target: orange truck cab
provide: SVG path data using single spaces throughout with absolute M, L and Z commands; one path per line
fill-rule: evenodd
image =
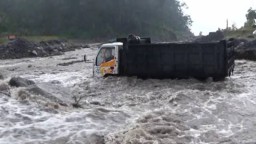
M 100 48 L 97 54 L 96 58 L 94 62 L 93 68 L 93 72 L 94 76 L 101 76 L 114 75 L 118 75 L 119 73 L 118 69 L 119 61 L 118 62 L 119 56 L 119 49 L 122 48 L 123 44 L 124 43 L 118 42 L 113 43 L 103 44 Z

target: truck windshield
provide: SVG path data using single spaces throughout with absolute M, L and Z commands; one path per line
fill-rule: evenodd
M 102 47 L 99 52 L 97 58 L 96 62 L 96 66 L 100 66 L 102 63 L 107 62 L 115 58 L 115 48 L 113 47 Z

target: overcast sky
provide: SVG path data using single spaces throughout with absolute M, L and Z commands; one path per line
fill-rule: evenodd
M 234 23 L 235 23 L 237 27 L 241 27 L 244 23 L 246 21 L 246 17 L 245 16 L 247 12 L 247 10 L 251 7 L 256 10 L 256 0 L 179 0 L 186 3 L 188 7 L 185 11 L 186 14 L 190 15 L 193 21 L 192 27 L 191 28 L 192 32 L 196 35 L 198 35 L 201 30 L 205 36 L 207 34 L 211 31 L 215 31 L 219 28 L 225 28 L 226 26 L 226 22 L 227 18 L 229 20 L 229 24 L 230 26 Z

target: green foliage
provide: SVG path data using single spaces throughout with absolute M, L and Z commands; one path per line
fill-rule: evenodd
M 0 45 L 5 44 L 7 44 L 9 40 L 5 37 L 0 37 Z
M 24 38 L 30 41 L 37 42 L 43 41 L 54 40 L 59 39 L 62 37 L 54 36 L 22 36 L 19 38 Z
M 15 32 L 16 34 L 29 35 L 64 35 L 70 37 L 78 37 L 98 39 L 106 38 L 105 39 L 121 36 L 126 36 L 131 33 L 143 36 L 148 36 L 163 39 L 175 39 L 175 35 L 179 35 L 183 33 L 189 33 L 190 31 L 189 27 L 192 21 L 189 16 L 183 14 L 182 7 L 186 6 L 177 0 L 5 0 L 0 1 L 0 18 L 2 13 L 5 17 L 5 23 L 0 23 L 0 32 Z
M 226 29 L 223 30 L 224 33 L 226 38 L 228 39 L 231 38 L 241 38 L 251 40 L 249 39 L 254 39 L 253 33 L 255 30 L 255 25 L 254 27 L 255 23 L 256 15 L 256 10 L 253 10 L 251 7 L 247 12 L 246 17 L 247 21 L 245 23 L 243 27 L 239 28 L 236 27 L 234 23 L 230 29 L 230 27 Z
M 254 39 L 254 35 L 253 37 L 252 34 L 255 29 L 252 27 L 240 27 L 242 28 L 231 29 L 231 28 L 223 30 L 224 34 L 226 38 L 226 39 L 233 38 L 239 38 L 246 39 L 251 40 L 249 39 Z
M 245 27 L 250 27 L 254 25 L 255 24 L 256 14 L 256 10 L 254 10 L 251 8 L 250 8 L 247 13 L 246 16 L 247 20 L 245 24 Z

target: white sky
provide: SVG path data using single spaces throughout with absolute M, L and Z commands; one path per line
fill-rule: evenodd
M 187 3 L 188 9 L 185 9 L 185 13 L 191 16 L 193 22 L 192 25 L 191 29 L 194 34 L 198 35 L 201 30 L 205 36 L 207 34 L 211 31 L 215 31 L 219 28 L 223 29 L 224 28 L 226 27 L 226 21 L 228 18 L 229 22 L 229 26 L 230 26 L 235 23 L 237 27 L 239 27 L 243 26 L 244 22 L 246 21 L 246 17 L 245 16 L 247 12 L 247 10 L 251 7 L 256 10 L 256 0 L 181 0 L 179 1 Z

